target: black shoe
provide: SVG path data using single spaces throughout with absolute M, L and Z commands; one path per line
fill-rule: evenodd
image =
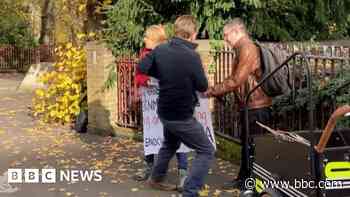
M 225 190 L 240 189 L 242 188 L 244 182 L 240 179 L 236 178 L 238 179 L 232 180 L 234 181 L 225 182 L 223 187 L 221 187 Z

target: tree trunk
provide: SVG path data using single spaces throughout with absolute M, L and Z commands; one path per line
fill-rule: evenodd
M 50 25 L 54 25 L 50 23 L 50 19 L 52 18 L 50 14 L 52 10 L 52 1 L 50 0 L 44 0 L 44 4 L 41 11 L 41 28 L 39 42 L 41 44 L 49 44 L 50 38 L 49 33 L 50 35 Z
M 84 28 L 85 33 L 91 32 L 95 32 L 100 29 L 102 28 L 101 22 L 103 19 L 101 14 L 95 12 L 99 1 L 97 0 L 88 0 L 86 6 L 86 11 L 87 17 L 85 21 L 84 20 L 84 25 L 83 30 Z

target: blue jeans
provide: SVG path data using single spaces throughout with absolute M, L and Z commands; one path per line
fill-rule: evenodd
M 178 152 L 180 153 L 176 153 L 177 163 L 177 165 L 178 169 L 187 170 L 188 166 L 187 153 Z M 154 160 L 155 154 L 145 155 L 145 160 L 148 166 L 153 166 L 154 162 Z
M 206 177 L 211 164 L 214 159 L 215 150 L 204 130 L 201 124 L 194 118 L 190 118 L 186 120 L 182 121 L 170 121 L 160 118 L 161 121 L 164 127 L 164 140 L 161 148 L 158 154 L 159 154 L 158 159 L 154 165 L 151 178 L 155 181 L 163 181 L 167 173 L 169 162 L 176 152 L 180 146 L 181 142 L 196 152 L 196 156 L 192 163 L 192 167 L 189 175 L 185 182 L 183 193 L 183 197 L 198 197 L 198 192 L 204 184 L 204 180 Z

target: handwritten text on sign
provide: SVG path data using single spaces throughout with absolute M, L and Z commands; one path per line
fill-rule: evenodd
M 144 147 L 145 155 L 154 154 L 158 154 L 160 148 L 162 144 L 163 138 L 163 127 L 158 117 L 157 112 L 157 105 L 158 93 L 156 87 L 152 87 L 146 88 L 145 87 L 141 89 L 142 93 L 142 99 L 143 121 L 144 143 Z M 201 123 L 208 137 L 212 144 L 216 147 L 215 140 L 212 123 L 211 114 L 209 110 L 209 102 L 207 98 L 199 98 L 199 105 L 195 109 L 195 116 L 197 120 Z M 190 150 L 189 148 L 182 144 L 177 152 L 189 152 Z

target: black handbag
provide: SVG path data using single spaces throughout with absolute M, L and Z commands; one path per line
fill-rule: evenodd
M 76 119 L 74 126 L 74 130 L 78 132 L 79 133 L 86 133 L 87 131 L 88 118 L 87 111 L 82 109 L 81 109 Z

